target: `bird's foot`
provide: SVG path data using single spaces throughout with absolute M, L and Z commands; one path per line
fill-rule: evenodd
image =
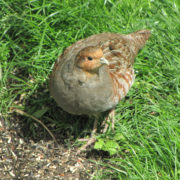
M 96 138 L 95 137 L 91 137 L 88 139 L 83 139 L 85 140 L 79 139 L 82 141 L 87 141 L 86 144 L 85 144 L 81 147 L 78 149 L 77 154 L 78 156 L 82 151 L 86 150 L 87 147 L 93 144 L 96 140 Z

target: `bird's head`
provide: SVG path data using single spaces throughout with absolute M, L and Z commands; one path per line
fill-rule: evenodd
M 86 47 L 79 52 L 76 57 L 75 64 L 77 67 L 85 71 L 90 72 L 96 72 L 103 64 L 109 65 L 109 63 L 104 57 L 103 52 L 101 48 L 97 46 L 88 46 L 90 47 Z

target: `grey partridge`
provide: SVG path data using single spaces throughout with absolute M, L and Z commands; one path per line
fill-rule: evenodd
M 141 30 L 127 35 L 123 35 L 115 33 L 106 33 L 96 34 L 84 39 L 80 40 L 73 44 L 65 50 L 55 63 L 53 71 L 50 78 L 50 93 L 61 108 L 69 113 L 79 115 L 93 115 L 97 117 L 100 113 L 109 110 L 109 115 L 106 119 L 107 121 L 112 120 L 112 127 L 114 127 L 114 109 L 121 99 L 124 98 L 131 87 L 134 81 L 135 76 L 133 68 L 134 60 L 140 48 L 142 48 L 150 35 L 150 30 Z M 94 135 L 96 131 L 98 118 L 95 118 L 94 125 L 91 137 L 88 141 L 79 151 L 83 150 L 95 141 Z M 104 133 L 107 128 L 107 123 L 105 123 Z

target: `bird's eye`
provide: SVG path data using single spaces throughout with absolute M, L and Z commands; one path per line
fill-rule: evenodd
M 90 60 L 90 61 L 94 59 L 90 56 L 88 56 L 88 60 Z
M 109 46 L 109 50 L 113 50 L 113 47 L 111 46 Z

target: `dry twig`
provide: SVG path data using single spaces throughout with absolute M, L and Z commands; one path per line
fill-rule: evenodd
M 27 117 L 29 117 L 37 122 L 43 126 L 43 128 L 47 130 L 47 131 L 50 135 L 55 143 L 57 143 L 57 141 L 55 137 L 45 124 L 40 120 L 33 116 L 19 109 L 15 108 L 14 110 L 13 108 L 13 111 L 19 114 L 23 115 Z

